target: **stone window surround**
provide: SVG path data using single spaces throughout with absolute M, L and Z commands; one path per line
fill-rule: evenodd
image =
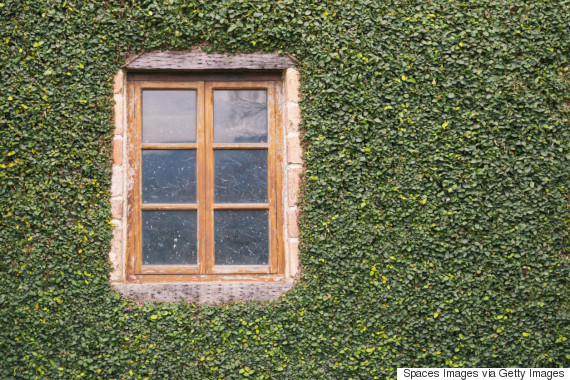
M 126 77 L 129 64 L 114 76 L 114 134 L 112 156 L 113 160 L 111 194 L 111 211 L 114 228 L 109 257 L 112 265 L 110 276 L 111 285 L 117 290 L 129 297 L 138 301 L 177 301 L 183 298 L 188 302 L 197 303 L 225 303 L 234 301 L 261 300 L 274 299 L 291 288 L 299 273 L 298 247 L 299 243 L 297 222 L 298 212 L 297 202 L 300 177 L 303 170 L 303 153 L 300 144 L 299 125 L 301 121 L 298 103 L 300 99 L 299 86 L 300 74 L 291 61 L 288 67 L 282 70 L 283 76 L 280 102 L 283 118 L 284 147 L 283 151 L 286 158 L 283 182 L 284 215 L 286 222 L 284 227 L 285 263 L 285 280 L 278 282 L 247 282 L 241 281 L 229 282 L 155 283 L 136 284 L 126 281 L 126 268 L 125 261 L 127 230 L 127 126 Z M 168 65 L 168 69 L 184 68 L 184 59 L 190 60 L 201 69 L 209 68 L 208 61 L 213 58 L 218 69 L 228 68 L 236 70 L 236 63 L 247 57 L 246 69 L 269 69 L 277 56 L 282 63 L 284 57 L 274 53 L 231 56 L 217 54 L 207 55 L 199 50 L 187 53 L 180 52 L 146 53 L 147 57 L 153 54 L 153 69 L 165 69 L 159 65 Z M 142 59 L 138 61 L 139 65 L 150 61 Z M 130 62 L 137 62 L 138 58 Z

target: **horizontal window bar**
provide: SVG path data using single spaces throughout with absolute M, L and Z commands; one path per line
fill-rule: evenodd
M 258 265 L 215 265 L 213 268 L 213 274 L 252 274 L 256 273 L 263 274 L 270 274 L 271 270 L 269 265 L 262 265 L 264 266 Z
M 142 143 L 141 146 L 142 149 L 179 149 L 177 150 L 184 149 L 197 149 L 197 143 Z
M 158 275 L 181 274 L 199 274 L 199 265 L 142 265 L 140 274 L 144 274 L 151 275 L 153 274 Z
M 214 204 L 213 206 L 214 210 L 264 210 L 269 209 L 269 205 L 267 204 L 258 204 L 244 203 L 242 204 Z
M 143 203 L 142 205 L 141 203 L 141 210 L 197 210 L 197 204 L 147 204 Z
M 213 145 L 212 143 L 213 149 L 268 149 L 269 145 L 270 144 L 264 143 L 214 143 Z
M 129 276 L 130 281 L 142 283 L 172 283 L 176 282 L 180 283 L 195 282 L 268 282 L 280 282 L 285 280 L 284 275 L 272 274 L 219 274 L 194 274 L 190 273 L 184 274 L 142 274 L 134 274 Z

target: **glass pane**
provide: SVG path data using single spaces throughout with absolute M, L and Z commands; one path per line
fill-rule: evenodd
M 214 167 L 215 177 L 214 182 L 215 186 L 214 191 L 215 203 L 266 203 L 268 198 L 267 169 L 267 150 L 216 150 L 214 153 Z
M 196 174 L 196 150 L 144 150 L 142 153 L 142 187 L 143 203 L 195 203 L 197 183 Z
M 214 212 L 215 244 L 215 265 L 267 265 L 269 260 L 269 245 L 268 218 L 269 214 L 267 210 L 218 210 Z
M 192 143 L 196 142 L 196 90 L 142 90 L 142 139 L 143 143 Z
M 267 142 L 267 94 L 266 90 L 214 90 L 214 143 L 252 143 Z
M 143 265 L 193 265 L 197 264 L 197 220 L 196 211 L 192 210 L 185 211 L 142 211 L 143 259 Z

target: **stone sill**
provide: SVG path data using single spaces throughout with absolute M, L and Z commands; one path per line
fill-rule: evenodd
M 233 302 L 242 302 L 254 300 L 260 300 L 264 301 L 276 299 L 286 292 L 293 286 L 294 282 L 241 282 L 209 283 L 206 282 L 202 283 L 148 283 L 144 284 L 132 283 L 111 283 L 112 287 L 130 299 L 140 302 L 150 301 L 173 302 L 178 302 L 182 297 L 186 303 L 202 304 L 200 303 L 213 304 L 225 304 Z

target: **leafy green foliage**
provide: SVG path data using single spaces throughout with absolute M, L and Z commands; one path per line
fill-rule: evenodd
M 0 15 L 0 371 L 3 378 L 298 378 L 317 379 L 394 378 L 397 366 L 550 367 L 570 365 L 570 331 L 568 279 L 570 132 L 570 3 L 566 1 L 314 1 L 127 1 L 1 0 Z M 147 304 L 142 307 L 121 297 L 109 287 L 107 258 L 111 233 L 109 204 L 112 97 L 112 80 L 129 50 L 185 49 L 205 43 L 217 51 L 288 51 L 301 61 L 306 169 L 301 220 L 303 276 L 299 284 L 279 301 L 218 307 L 181 304 Z

